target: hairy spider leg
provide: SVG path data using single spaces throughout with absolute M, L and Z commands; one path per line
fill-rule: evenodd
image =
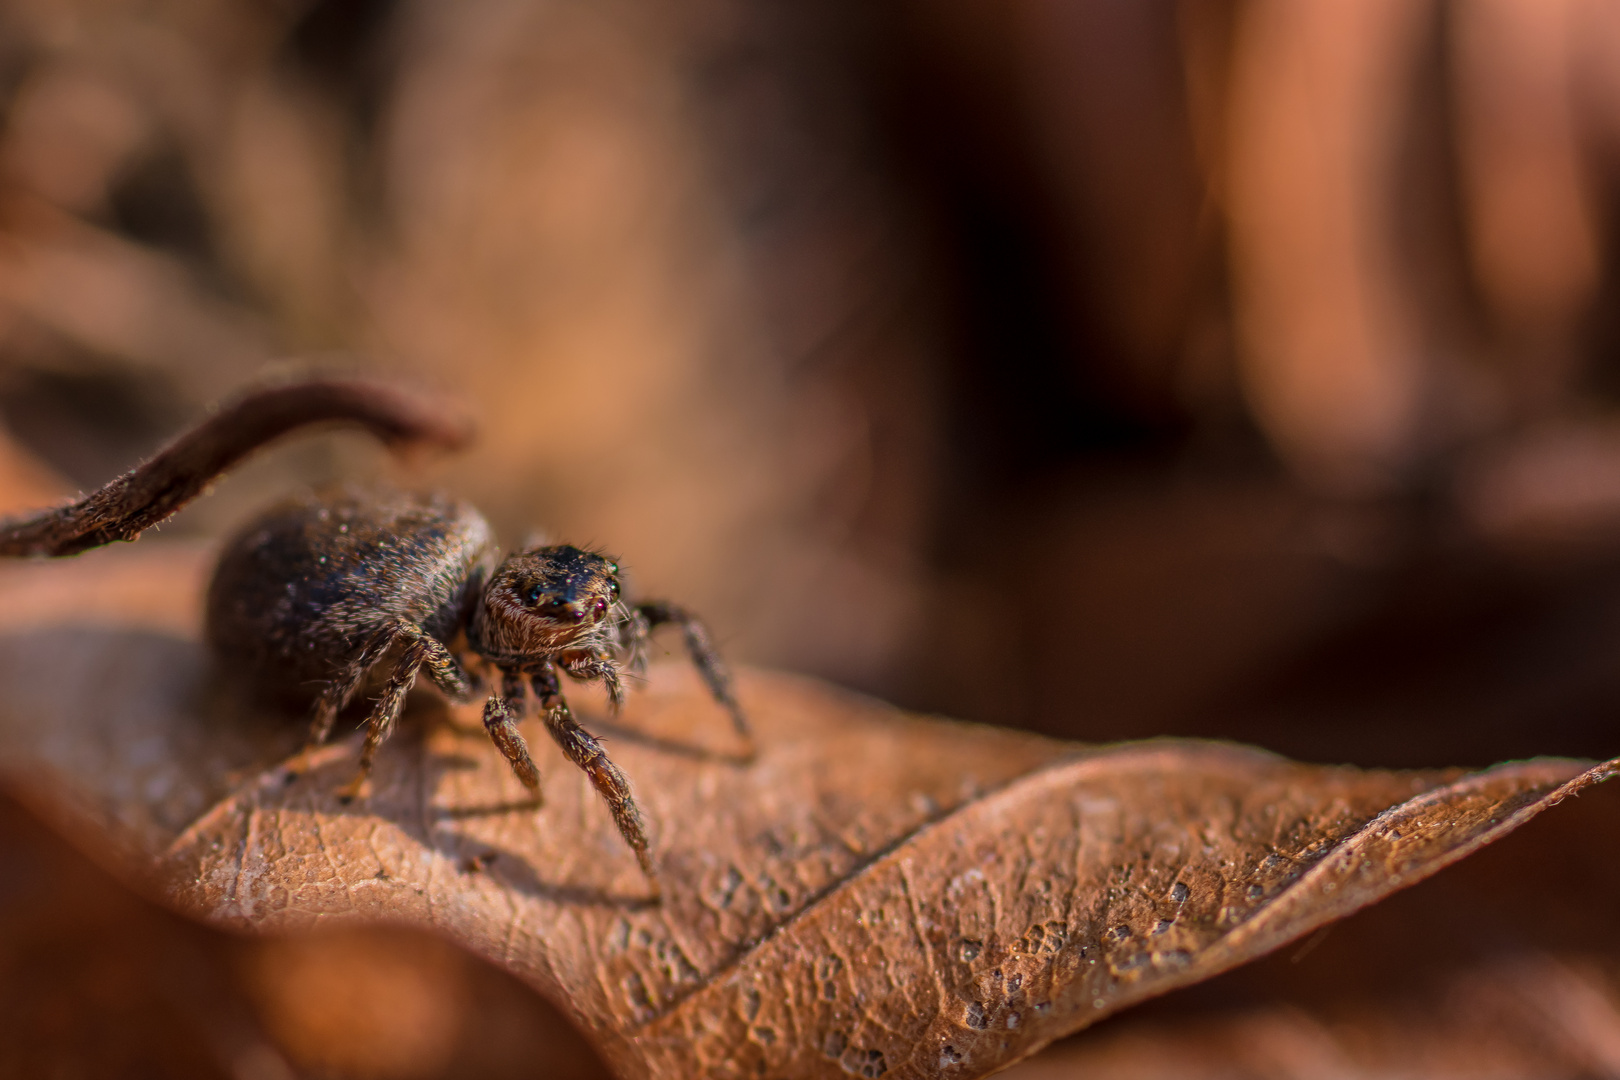
M 514 711 L 509 698 L 492 694 L 486 702 L 483 717 L 485 729 L 492 741 L 507 760 L 518 779 L 538 797 L 540 789 L 540 774 L 532 758 L 528 747 L 517 726 L 520 714 Z M 503 672 L 503 686 L 511 684 L 507 680 L 516 680 L 520 696 L 523 690 L 520 674 Z
M 646 616 L 634 608 L 621 604 L 620 607 L 624 614 L 615 631 L 619 648 L 627 656 L 623 668 L 635 677 L 645 676 L 648 646 L 650 639 L 650 629 Z
M 697 617 L 683 608 L 665 601 L 652 601 L 636 604 L 634 610 L 644 621 L 649 632 L 664 624 L 676 624 L 682 629 L 685 645 L 692 662 L 707 685 L 711 695 L 729 712 L 736 731 L 745 744 L 744 760 L 752 760 L 756 753 L 754 738 L 746 717 L 733 692 L 730 675 L 713 644 L 706 627 Z
M 362 793 L 378 748 L 389 737 L 419 671 L 424 669 L 445 694 L 453 699 L 463 699 L 471 692 L 468 679 L 459 662 L 442 643 L 411 622 L 396 618 L 379 631 L 321 697 L 311 733 L 311 743 L 319 745 L 329 734 L 336 715 L 363 683 L 370 669 L 398 647 L 398 653 L 388 680 L 367 718 L 367 734 L 356 777 L 340 793 L 340 798 L 351 799 Z
M 549 733 L 570 760 L 584 772 L 608 806 L 619 832 L 634 853 L 656 899 L 661 895 L 643 819 L 624 775 L 610 759 L 597 739 L 580 727 L 561 692 L 555 667 L 549 659 L 534 667 L 531 683 L 541 703 Z
M 561 661 L 560 666 L 572 678 L 582 682 L 601 681 L 608 694 L 612 711 L 617 713 L 624 705 L 625 695 L 620 665 L 606 650 L 595 653 L 570 657 Z
M 329 737 L 337 716 L 363 684 L 370 670 L 393 645 L 398 635 L 397 627 L 391 624 L 373 636 L 339 675 L 328 683 L 317 700 L 307 746 L 313 748 L 324 744 Z
M 429 652 L 425 662 L 434 681 L 452 699 L 463 700 L 472 692 L 471 678 L 453 655 L 439 642 L 413 624 L 397 618 L 386 625 L 374 635 L 341 673 L 326 686 L 317 701 L 309 741 L 310 747 L 322 745 L 328 738 L 337 716 L 363 684 L 372 668 L 401 640 L 431 643 L 423 646 Z

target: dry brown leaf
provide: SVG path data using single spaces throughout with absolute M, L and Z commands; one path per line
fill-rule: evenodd
M 10 719 L 0 729 L 12 753 L 46 761 L 145 848 L 162 848 L 181 904 L 238 926 L 291 931 L 341 919 L 390 919 L 439 929 L 568 1006 L 623 1076 L 703 1075 L 973 1077 L 994 1070 L 1131 1003 L 1232 967 L 1411 883 L 1507 832 L 1574 789 L 1608 775 L 1574 761 L 1534 761 L 1469 775 L 1310 767 L 1233 745 L 1164 741 L 1091 748 L 913 716 L 797 677 L 747 672 L 740 689 L 758 729 L 762 757 L 745 769 L 712 752 L 728 748 L 726 721 L 683 666 L 659 666 L 621 719 L 607 723 L 598 699 L 579 702 L 635 785 L 656 835 L 667 899 L 650 907 L 635 862 L 588 783 L 539 739 L 547 802 L 537 812 L 481 731 L 476 709 L 417 708 L 420 724 L 387 744 L 367 804 L 343 806 L 332 793 L 353 771 L 353 744 L 329 747 L 298 780 L 274 763 L 298 735 L 222 694 L 199 693 L 207 666 L 198 647 L 172 634 L 122 628 L 102 558 L 175 582 L 164 604 L 181 611 L 200 580 L 195 557 L 158 559 L 159 545 L 58 566 L 21 569 L 62 575 L 60 611 L 102 623 L 88 640 L 70 627 L 12 635 L 5 647 L 29 653 L 29 667 L 4 673 Z M 59 683 L 63 671 L 77 672 L 77 695 L 33 695 L 33 723 L 17 712 L 16 686 Z M 75 595 L 75 574 L 97 583 Z
M 1002 1074 L 1008 1080 L 1228 1080 L 1235 1077 L 1333 1077 L 1337 1080 L 1414 1077 L 1430 1080 L 1547 1080 L 1620 1075 L 1620 924 L 1614 919 L 1614 898 L 1620 891 L 1620 868 L 1609 855 L 1620 841 L 1620 784 L 1595 788 L 1416 888 L 1397 894 L 1251 964 L 1122 1014 L 1054 1045 Z
M 402 927 L 351 927 L 314 935 L 253 938 L 194 923 L 135 894 L 51 827 L 11 789 L 42 797 L 14 779 L 0 788 L 0 863 L 6 870 L 0 896 L 0 1010 L 7 1034 L 0 1041 L 0 1076 L 147 1076 L 287 1080 L 303 1075 L 360 1080 L 413 1080 L 454 1073 L 457 1077 L 514 1078 L 533 1075 L 539 1065 L 548 1077 L 594 1080 L 610 1075 L 584 1039 L 556 1010 L 513 978 L 431 934 Z

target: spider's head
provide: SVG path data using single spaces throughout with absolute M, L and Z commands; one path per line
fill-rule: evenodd
M 606 556 L 569 545 L 534 548 L 508 556 L 496 570 L 485 590 L 484 616 L 493 632 L 510 646 L 526 651 L 560 648 L 594 631 L 600 624 L 618 618 L 620 590 L 617 564 Z

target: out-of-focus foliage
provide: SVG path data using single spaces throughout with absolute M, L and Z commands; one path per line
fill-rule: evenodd
M 1090 737 L 1181 730 L 1225 733 L 1237 701 L 1272 700 L 1304 651 L 1371 618 L 1367 598 L 1434 586 L 1427 561 L 1466 568 L 1455 591 L 1503 604 L 1503 577 L 1571 574 L 1588 585 L 1620 517 L 1610 210 L 1620 106 L 1620 6 L 1609 0 L 1487 0 L 1469 4 L 1171 0 L 1122 5 L 949 2 L 829 5 L 344 2 L 100 4 L 15 0 L 1 8 L 0 413 L 15 440 L 80 486 L 106 479 L 202 407 L 279 357 L 411 372 L 463 397 L 484 419 L 479 451 L 416 482 L 450 485 L 490 511 L 511 541 L 537 526 L 614 546 L 647 588 L 691 598 L 742 656 L 812 669 L 923 704 Z M 287 448 L 176 525 L 213 534 L 288 484 L 375 473 L 381 463 L 352 441 Z M 1542 700 L 1616 692 L 1590 665 L 1536 691 Z M 1378 760 L 1380 737 L 1289 749 Z M 1427 666 L 1465 697 L 1478 672 L 1449 655 Z M 1450 595 L 1421 605 L 1474 628 L 1489 623 Z M 1508 707 L 1502 727 L 1542 718 L 1528 705 Z M 1522 749 L 1503 737 L 1476 758 Z

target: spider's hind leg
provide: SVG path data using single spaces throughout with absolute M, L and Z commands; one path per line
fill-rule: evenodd
M 364 684 L 372 669 L 395 645 L 404 624 L 391 622 L 379 630 L 322 690 L 315 703 L 310 731 L 305 745 L 288 767 L 294 776 L 304 772 L 311 753 L 326 742 L 329 737 L 337 716 Z
M 369 670 L 390 653 L 396 653 L 389 677 L 366 721 L 367 733 L 356 777 L 339 792 L 340 797 L 346 801 L 365 794 L 375 756 L 382 743 L 391 735 L 408 693 L 422 668 L 451 699 L 464 699 L 471 691 L 466 671 L 444 645 L 421 628 L 403 620 L 395 620 L 378 632 L 318 703 L 313 735 L 324 739 L 339 708 L 362 685 Z

